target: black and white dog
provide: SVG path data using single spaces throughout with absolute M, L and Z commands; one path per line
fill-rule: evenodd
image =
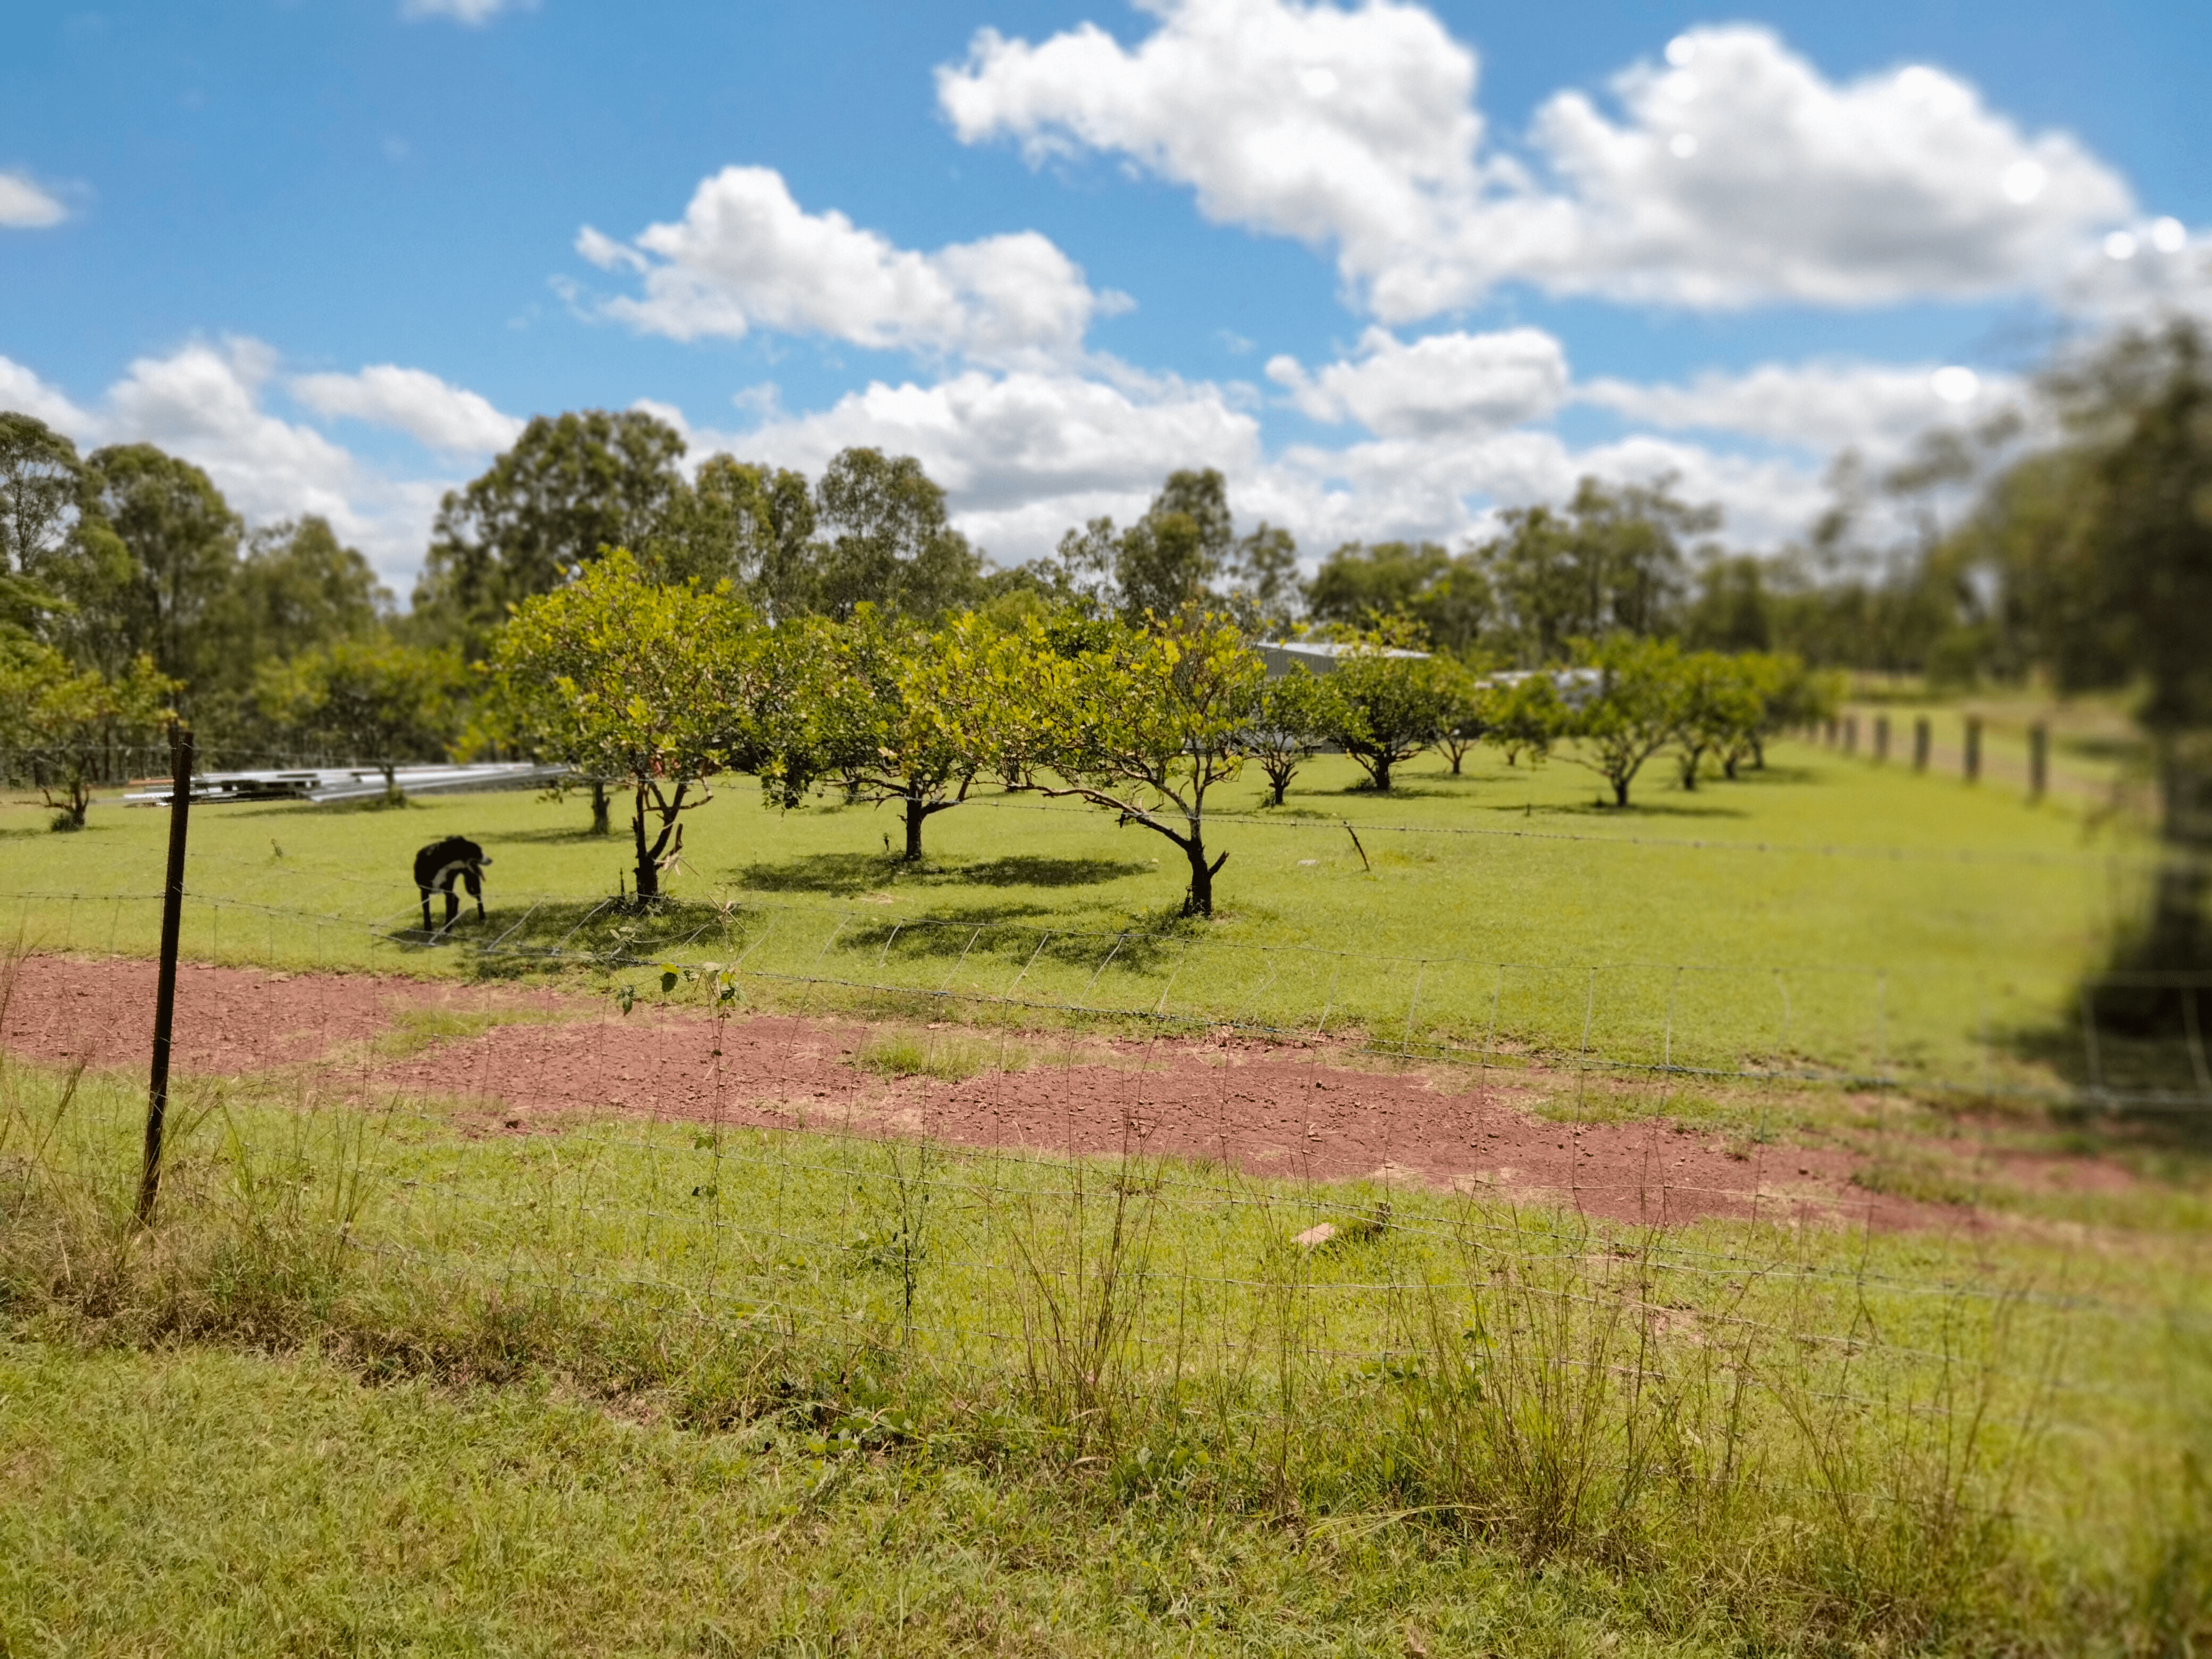
M 453 925 L 459 913 L 460 902 L 453 889 L 458 880 L 476 902 L 480 921 L 484 916 L 482 893 L 482 869 L 491 862 L 478 844 L 460 836 L 451 836 L 420 849 L 414 860 L 414 878 L 421 895 L 424 933 L 432 933 L 430 896 L 434 890 L 445 894 L 445 917 L 440 933 Z

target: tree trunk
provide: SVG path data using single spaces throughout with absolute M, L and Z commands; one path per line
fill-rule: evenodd
M 1754 737 L 1752 742 L 1753 763 L 1754 769 L 1764 769 L 1765 766 L 1763 738 Z
M 1738 775 L 1739 757 L 1737 753 L 1732 750 L 1726 757 L 1723 763 L 1724 776 L 1730 781 L 1735 781 Z
M 647 790 L 641 786 L 635 792 L 633 826 L 635 854 L 635 878 L 636 896 L 641 902 L 659 896 L 658 868 L 653 854 L 648 851 L 646 840 Z
M 611 833 L 609 798 L 605 780 L 594 777 L 592 781 L 592 833 L 603 836 Z
M 1187 840 L 1180 838 L 1190 866 L 1190 885 L 1183 908 L 1182 915 L 1212 917 L 1212 878 L 1226 860 L 1228 855 L 1225 852 L 1209 864 L 1206 859 L 1201 833 L 1195 829 Z
M 1388 755 L 1380 755 L 1375 759 L 1371 774 L 1376 793 L 1389 793 L 1390 787 L 1391 760 Z
M 397 805 L 404 799 L 396 783 L 396 768 L 394 763 L 386 762 L 381 768 L 385 781 L 385 800 L 387 805 Z
M 903 860 L 908 863 L 919 863 L 923 858 L 922 829 L 928 813 L 927 805 L 919 794 L 910 794 L 903 798 L 905 831 L 905 848 Z
M 1625 777 L 1613 779 L 1616 807 L 1625 808 L 1629 805 L 1630 794 L 1630 781 Z

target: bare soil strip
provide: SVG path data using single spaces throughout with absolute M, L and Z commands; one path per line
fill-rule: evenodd
M 1900 1228 L 1982 1226 L 1978 1211 L 1879 1194 L 1855 1183 L 1864 1161 L 1848 1150 L 1776 1143 L 1737 1147 L 1655 1116 L 1628 1122 L 1556 1122 L 1528 1109 L 1574 1095 L 1574 1077 L 1518 1069 L 1480 1074 L 1348 1063 L 1345 1051 L 1204 1036 L 1129 1041 L 1035 1033 L 1005 1039 L 1017 1070 L 990 1064 L 965 1080 L 880 1076 L 860 1062 L 875 1029 L 857 1021 L 741 1015 L 725 1021 L 654 1006 L 621 1017 L 606 1001 L 538 989 L 464 986 L 367 975 L 294 975 L 191 964 L 179 969 L 174 1066 L 185 1074 L 243 1076 L 290 1066 L 323 1067 L 342 1089 L 480 1103 L 485 1127 L 526 1133 L 586 1114 L 874 1134 L 921 1134 L 963 1145 L 1083 1155 L 1139 1152 L 1217 1162 L 1258 1176 L 1328 1181 L 1368 1178 L 1564 1206 L 1599 1218 L 1671 1225 L 1714 1217 Z M 0 1049 L 49 1062 L 129 1067 L 145 1058 L 155 988 L 153 963 L 38 956 L 21 961 L 0 1012 Z M 1000 1052 L 995 1035 L 948 1029 L 912 1033 L 918 1042 L 963 1047 L 986 1063 Z M 378 1055 L 374 1041 L 410 1023 L 430 1036 L 411 1054 Z M 2090 1180 L 2105 1166 L 2071 1159 Z

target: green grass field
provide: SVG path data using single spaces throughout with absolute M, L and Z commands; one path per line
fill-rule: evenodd
M 1480 750 L 1455 778 L 1433 757 L 1410 768 L 1389 798 L 1358 790 L 1349 762 L 1318 758 L 1299 776 L 1285 809 L 1265 811 L 1257 779 L 1224 791 L 1212 843 L 1231 854 L 1212 925 L 1178 922 L 1180 856 L 1160 838 L 1070 803 L 989 794 L 930 821 L 927 866 L 908 871 L 884 855 L 890 814 L 829 803 L 776 813 L 740 778 L 687 821 L 685 864 L 668 911 L 643 919 L 613 906 L 628 842 L 586 834 L 586 808 L 520 794 L 429 799 L 398 812 L 289 806 L 210 808 L 195 817 L 185 951 L 203 959 L 437 974 L 513 973 L 554 951 L 583 969 L 618 958 L 743 961 L 770 999 L 780 979 L 810 978 L 1365 1034 L 1379 1042 L 1530 1048 L 1626 1062 L 1948 1079 L 1966 1088 L 2045 1085 L 2080 1066 L 2073 989 L 2139 902 L 2148 847 L 2123 823 L 2087 820 L 2075 807 L 1782 744 L 1769 770 L 1686 792 L 1655 762 L 1627 814 L 1595 805 L 1596 780 L 1569 763 L 1509 769 Z M 165 814 L 100 805 L 82 836 L 53 836 L 27 805 L 0 814 L 0 860 L 27 944 L 149 955 L 157 928 Z M 490 922 L 424 947 L 405 871 L 415 846 L 459 830 L 491 849 Z
M 2187 1238 L 2025 1230 L 1999 1239 L 1710 1224 L 1662 1233 L 1400 1189 L 1376 1229 L 1377 1190 L 1248 1180 L 1209 1165 L 1054 1159 L 801 1134 L 581 1120 L 558 1133 L 487 1138 L 467 1108 L 410 1099 L 371 1112 L 293 1077 L 186 1087 L 155 1231 L 129 1230 L 140 1101 L 131 1085 L 14 1066 L 0 1073 L 0 1636 L 9 1654 L 167 1651 L 1665 1653 L 1815 1652 L 2149 1650 L 2204 1628 L 2202 1455 L 2212 1447 L 2212 1318 Z M 1310 1252 L 1291 1240 L 1320 1218 L 1351 1224 L 1351 1242 Z
M 991 796 L 933 819 L 923 869 L 884 856 L 889 815 L 830 805 L 772 813 L 742 779 L 690 821 L 674 902 L 646 915 L 613 902 L 624 843 L 589 836 L 586 805 L 500 794 L 374 811 L 229 807 L 196 816 L 185 950 L 203 960 L 450 976 L 554 975 L 577 989 L 660 996 L 659 962 L 736 963 L 744 1004 L 880 1015 L 860 1066 L 964 1075 L 1010 1044 L 1051 1064 L 1050 1026 L 1160 1015 L 1359 1035 L 1370 1042 L 1749 1072 L 1590 1094 L 1596 1112 L 1656 1110 L 1725 1135 L 1880 1135 L 1868 1185 L 1937 1203 L 1984 1203 L 1989 1226 L 1895 1233 L 1716 1222 L 1648 1231 L 1441 1192 L 1255 1180 L 1208 1164 L 1091 1160 L 591 1115 L 494 1133 L 481 1102 L 372 1096 L 344 1065 L 180 1080 L 158 1224 L 133 1229 L 141 1082 L 0 1060 L 0 1653 L 1237 1653 L 1440 1655 L 2186 1654 L 2212 1644 L 2212 1343 L 2203 1160 L 2186 1134 L 2132 1145 L 2132 1182 L 2081 1192 L 1990 1188 L 1959 1149 L 2127 1145 L 2130 1126 L 1973 1113 L 1976 1092 L 2066 1084 L 2074 990 L 2132 916 L 2152 849 L 2123 819 L 1784 744 L 1765 774 L 1685 793 L 1656 767 L 1624 815 L 1576 768 L 1416 765 L 1389 799 L 1355 791 L 1345 763 L 1315 762 L 1279 812 L 1240 783 L 1212 837 L 1230 854 L 1213 923 L 1179 922 L 1175 849 L 1066 804 Z M 21 804 L 0 811 L 0 859 L 22 947 L 150 954 L 167 816 L 104 805 L 72 836 Z M 490 921 L 430 945 L 413 932 L 412 849 L 457 831 L 493 852 Z M 392 1055 L 473 1031 L 471 1017 L 427 1013 L 377 1040 Z M 1895 1091 L 1786 1086 L 1796 1069 L 1899 1078 Z M 1346 1236 L 1319 1250 L 1293 1242 L 1323 1218 Z

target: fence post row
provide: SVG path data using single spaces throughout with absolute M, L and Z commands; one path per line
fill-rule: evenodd
M 171 1055 L 174 997 L 180 930 L 194 742 L 190 728 L 173 721 L 170 731 L 173 787 L 151 1069 L 142 1177 L 136 1210 L 137 1223 L 142 1227 L 150 1223 L 158 1192 Z

